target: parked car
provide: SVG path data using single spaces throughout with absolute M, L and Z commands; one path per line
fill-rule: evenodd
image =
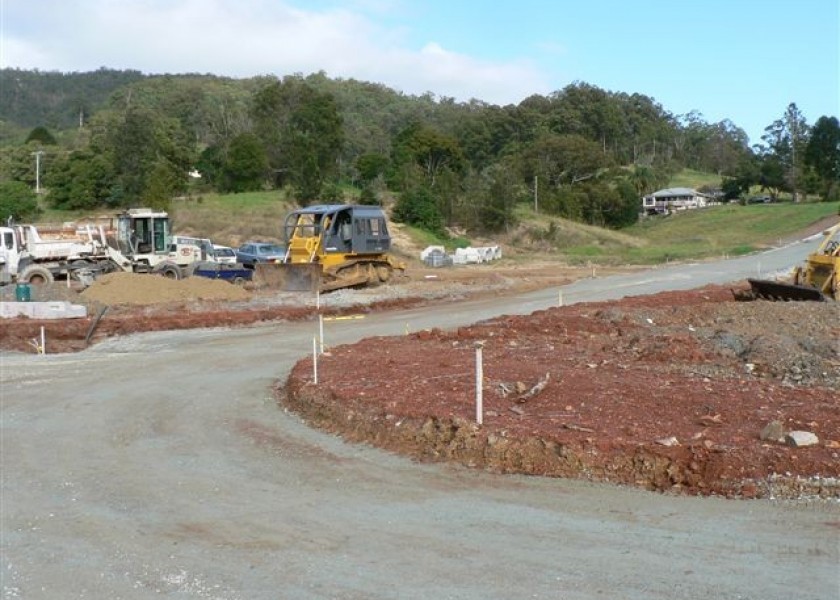
M 189 271 L 189 275 L 222 280 L 238 285 L 242 285 L 246 282 L 251 281 L 253 276 L 253 269 L 246 268 L 238 264 L 228 264 L 209 261 L 202 261 L 194 264 Z
M 213 245 L 212 256 L 212 260 L 217 263 L 224 264 L 234 264 L 238 262 L 236 252 L 234 249 L 226 246 L 217 245 Z
M 768 195 L 761 195 L 759 196 L 750 197 L 747 201 L 748 204 L 757 204 L 772 203 L 773 201 L 772 197 Z
M 235 250 L 237 261 L 249 268 L 254 268 L 255 263 L 279 262 L 283 262 L 286 254 L 286 249 L 282 246 L 278 244 L 267 242 L 247 242 Z

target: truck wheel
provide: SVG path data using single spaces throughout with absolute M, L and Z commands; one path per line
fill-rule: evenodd
M 35 285 L 40 285 L 54 282 L 54 277 L 51 271 L 46 267 L 38 265 L 30 265 L 21 272 L 18 277 L 18 281 Z
M 164 277 L 175 280 L 179 280 L 182 278 L 182 274 L 180 270 L 177 266 L 173 265 L 168 265 L 163 267 L 159 270 L 157 272 Z
M 234 285 L 243 286 L 246 281 L 247 280 L 243 277 L 239 276 L 233 279 L 232 282 Z

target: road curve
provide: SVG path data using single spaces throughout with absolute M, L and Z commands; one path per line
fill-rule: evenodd
M 3 598 L 52 599 L 141 599 L 155 597 L 233 599 L 323 598 L 352 599 L 502 598 L 751 599 L 822 599 L 840 597 L 840 508 L 836 504 L 673 497 L 582 482 L 486 474 L 448 465 L 421 465 L 365 446 L 353 445 L 314 430 L 275 405 L 269 387 L 312 348 L 313 323 L 282 323 L 231 330 L 222 329 L 141 334 L 108 341 L 79 354 L 38 356 L 7 353 L 0 355 L 0 452 L 2 471 L 0 570 Z M 565 303 L 700 286 L 783 268 L 801 260 L 810 246 L 800 244 L 786 250 L 722 263 L 670 267 L 628 276 L 589 279 L 561 289 Z M 558 303 L 557 288 L 510 298 L 493 297 L 456 305 L 367 316 L 364 320 L 328 322 L 324 338 L 329 345 L 434 326 L 449 327 L 504 313 L 526 313 Z

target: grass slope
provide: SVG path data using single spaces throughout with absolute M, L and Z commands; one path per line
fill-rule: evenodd
M 745 254 L 765 248 L 833 215 L 838 215 L 838 203 L 790 204 L 753 205 L 743 206 L 730 204 L 682 212 L 666 217 L 648 219 L 624 230 L 628 234 L 644 239 L 648 243 L 642 247 L 626 249 L 625 262 L 633 264 L 649 264 L 678 259 L 719 257 Z
M 700 259 L 747 254 L 770 246 L 832 216 L 837 216 L 840 209 L 837 203 L 730 205 L 729 204 L 676 213 L 666 217 L 649 218 L 620 231 L 607 230 L 549 216 L 537 215 L 521 207 L 518 213 L 520 224 L 503 238 L 502 242 L 520 251 L 515 253 L 525 257 L 535 254 L 553 255 L 571 264 L 592 263 L 608 265 L 627 264 L 657 264 L 674 260 Z
M 293 203 L 280 191 L 231 194 L 206 194 L 195 197 L 176 200 L 172 202 L 170 211 L 175 233 L 211 238 L 215 243 L 235 247 L 249 240 L 280 241 L 283 222 L 286 213 L 293 208 Z
M 690 169 L 683 169 L 671 177 L 667 187 L 671 188 L 680 187 L 684 187 L 698 189 L 704 186 L 713 187 L 720 187 L 722 180 L 720 176 L 714 174 L 697 171 Z

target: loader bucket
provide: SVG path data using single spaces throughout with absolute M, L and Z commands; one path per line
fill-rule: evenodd
M 313 292 L 319 289 L 321 278 L 321 265 L 316 263 L 259 263 L 255 265 L 254 280 L 258 287 L 288 291 L 308 291 Z
M 768 280 L 747 279 L 750 284 L 752 293 L 755 297 L 775 301 L 825 301 L 827 297 L 818 289 L 813 287 Z

